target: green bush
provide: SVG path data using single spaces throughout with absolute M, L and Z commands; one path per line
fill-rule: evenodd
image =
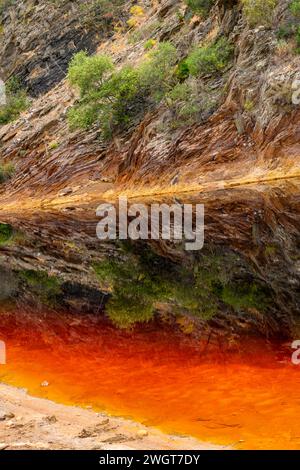
M 195 121 L 196 117 L 200 110 L 197 102 L 197 98 L 194 90 L 190 83 L 186 82 L 178 83 L 171 91 L 166 94 L 166 102 L 168 106 L 174 115 L 175 119 L 174 125 L 178 122 L 179 125 L 183 123 L 191 123 Z
M 158 47 L 150 52 L 148 60 L 141 64 L 138 70 L 141 85 L 154 100 L 158 102 L 162 99 L 166 92 L 170 90 L 176 81 L 174 79 L 175 67 L 178 57 L 176 47 L 169 42 L 163 42 L 158 45 Z
M 278 41 L 279 40 L 286 40 L 294 36 L 295 34 L 296 27 L 295 26 L 293 23 L 286 23 L 288 24 L 281 25 L 278 29 L 276 33 Z
M 151 50 L 156 44 L 156 40 L 152 39 L 149 39 L 144 45 L 144 49 L 147 51 Z
M 221 72 L 226 68 L 232 55 L 233 49 L 232 47 L 226 38 L 221 38 L 215 44 L 199 47 L 190 54 L 185 61 L 191 75 L 195 76 L 195 77 L 209 74 L 213 74 Z
M 300 17 L 300 0 L 293 0 L 290 5 L 290 9 L 293 15 L 297 17 Z
M 195 13 L 206 15 L 208 14 L 214 3 L 214 0 L 184 0 L 188 7 Z
M 13 164 L 9 163 L 5 164 L 0 165 L 0 183 L 4 183 L 5 182 L 11 178 L 15 172 L 15 168 Z
M 69 65 L 68 74 L 68 79 L 71 85 L 78 87 L 82 98 L 93 92 L 102 86 L 104 82 L 114 69 L 113 61 L 109 57 L 104 55 L 88 56 L 85 52 L 81 51 L 74 56 Z
M 68 77 L 70 84 L 77 87 L 80 92 L 80 100 L 69 112 L 69 120 L 71 127 L 89 128 L 94 122 L 98 122 L 105 137 L 110 137 L 115 129 L 128 129 L 145 111 L 146 105 L 159 101 L 170 88 L 174 73 L 174 68 L 177 58 L 176 48 L 169 43 L 160 43 L 156 49 L 151 51 L 147 59 L 139 67 L 126 66 L 116 71 L 110 58 L 106 56 L 96 56 L 88 57 L 84 51 L 75 55 L 69 66 Z
M 250 26 L 269 25 L 272 21 L 274 14 L 274 10 L 277 4 L 277 0 L 242 0 L 243 8 L 244 13 Z
M 296 38 L 297 48 L 296 52 L 299 53 L 300 53 L 300 25 L 297 29 L 296 34 Z
M 19 117 L 20 113 L 24 111 L 28 108 L 29 102 L 25 90 L 21 86 L 17 78 L 11 78 L 6 84 L 6 98 L 7 102 L 6 105 L 0 106 L 0 125 L 6 124 L 15 120 Z

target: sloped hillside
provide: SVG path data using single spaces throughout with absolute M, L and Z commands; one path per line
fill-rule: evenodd
M 297 53 L 296 30 L 299 18 L 291 10 L 289 1 L 278 1 L 265 18 L 261 15 L 254 21 L 240 1 L 216 1 L 206 14 L 195 15 L 185 1 L 121 2 L 97 13 L 103 2 L 84 3 L 80 2 L 24 1 L 12 6 L 8 2 L 2 14 L 1 75 L 5 80 L 17 76 L 32 101 L 29 107 L 15 122 L 0 127 L 2 164 L 12 163 L 15 168 L 14 176 L 5 186 L 5 194 L 25 191 L 27 195 L 56 194 L 64 187 L 89 188 L 109 182 L 109 188 L 115 190 L 125 185 L 130 191 L 146 193 L 168 190 L 175 184 L 176 190 L 188 190 L 203 186 L 237 184 L 299 175 L 299 106 L 292 103 L 293 83 L 299 76 L 299 57 Z M 171 75 L 165 96 L 159 97 L 148 96 L 131 115 L 126 125 L 115 125 L 109 139 L 104 138 L 98 117 L 84 129 L 70 127 L 68 112 L 78 98 L 78 88 L 71 85 L 65 78 L 69 61 L 75 52 L 83 50 L 109 56 L 119 71 L 128 65 L 136 69 L 162 44 L 171 43 L 176 50 L 169 66 Z M 230 51 L 222 58 L 225 46 Z M 190 58 L 191 71 L 186 64 Z

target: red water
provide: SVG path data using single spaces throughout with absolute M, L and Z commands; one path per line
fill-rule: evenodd
M 0 367 L 0 380 L 6 383 L 27 388 L 31 394 L 67 404 L 87 406 L 113 414 L 128 417 L 159 428 L 166 432 L 194 436 L 203 441 L 229 445 L 244 449 L 300 449 L 299 415 L 300 411 L 300 368 L 292 365 L 290 359 L 279 360 L 279 352 L 258 342 L 243 346 L 243 352 L 228 353 L 209 346 L 204 355 L 203 345 L 168 328 L 162 329 L 151 327 L 129 333 L 118 331 L 100 321 L 89 317 L 84 318 L 63 316 L 39 319 L 23 316 L 18 312 L 17 316 L 0 314 L 0 339 L 7 342 L 7 365 Z M 42 381 L 47 381 L 49 386 L 41 387 Z

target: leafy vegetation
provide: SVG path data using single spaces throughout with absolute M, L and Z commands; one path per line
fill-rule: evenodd
M 250 26 L 267 25 L 271 24 L 273 19 L 274 14 L 274 10 L 277 4 L 277 0 L 242 0 L 243 8 L 244 13 Z
M 185 62 L 188 68 L 190 74 L 194 76 L 202 76 L 207 74 L 211 74 L 218 73 L 222 72 L 227 66 L 233 51 L 232 47 L 226 38 L 220 38 L 218 41 L 211 45 L 196 48 L 187 58 Z
M 147 50 L 147 51 L 152 49 L 156 44 L 156 40 L 152 39 L 149 39 L 144 45 L 144 49 Z
M 288 20 L 281 24 L 277 31 L 278 44 L 279 52 L 281 48 L 282 49 L 286 49 L 287 54 L 294 46 L 296 43 L 296 52 L 299 53 L 300 51 L 300 28 L 299 24 L 300 12 L 300 0 L 294 0 L 290 3 L 289 8 L 292 14 L 293 18 Z M 295 40 L 289 43 L 288 40 L 293 38 Z M 287 43 L 284 45 L 283 40 Z M 283 56 L 285 51 L 283 51 Z
M 84 51 L 75 55 L 69 66 L 68 77 L 70 84 L 77 87 L 81 93 L 79 103 L 69 111 L 69 123 L 74 128 L 78 127 L 89 128 L 93 123 L 98 122 L 105 137 L 110 137 L 116 128 L 127 129 L 145 112 L 146 102 L 150 104 L 159 101 L 169 88 L 170 89 L 173 76 L 173 68 L 177 59 L 177 50 L 171 43 L 162 43 L 155 49 L 150 52 L 147 59 L 138 67 L 127 65 L 117 71 L 108 56 L 96 56 L 88 57 Z
M 11 178 L 15 172 L 15 168 L 13 164 L 12 163 L 8 163 L 6 164 L 0 164 L 0 184 L 5 182 Z
M 9 243 L 13 236 L 13 228 L 11 225 L 7 224 L 0 223 L 0 247 Z
M 228 266 L 238 265 L 239 259 L 231 255 L 206 254 L 201 256 L 192 269 L 177 265 L 156 255 L 148 249 L 144 249 L 138 252 L 127 252 L 126 259 L 107 259 L 94 265 L 94 269 L 101 283 L 102 288 L 108 288 L 111 292 L 111 298 L 106 307 L 107 314 L 114 324 L 121 328 L 130 328 L 137 323 L 149 321 L 153 318 L 157 303 L 172 303 L 174 313 L 181 314 L 185 312 L 196 318 L 209 321 L 220 309 L 225 309 L 224 305 L 237 311 L 244 309 L 256 308 L 262 311 L 268 306 L 269 294 L 264 287 L 251 280 L 247 282 L 240 280 L 234 280 L 232 271 L 228 271 Z
M 133 28 L 137 27 L 140 22 L 141 19 L 145 16 L 145 12 L 142 6 L 138 5 L 135 5 L 131 7 L 130 11 L 131 15 L 127 23 L 130 28 Z
M 200 108 L 197 102 L 197 94 L 195 88 L 192 83 L 188 83 L 187 81 L 182 83 L 178 83 L 171 91 L 166 94 L 166 102 L 169 108 L 174 115 L 176 119 L 173 119 L 173 126 L 180 125 L 183 120 L 186 124 L 187 122 L 193 123 L 200 110 Z
M 54 276 L 50 276 L 44 271 L 24 270 L 19 273 L 20 278 L 26 283 L 29 289 L 39 300 L 43 304 L 48 306 L 53 307 L 57 304 L 59 297 L 61 293 L 61 285 L 59 280 Z
M 296 52 L 299 53 L 300 53 L 300 25 L 297 29 L 295 37 L 297 46 L 297 48 Z
M 178 55 L 176 47 L 171 42 L 164 42 L 157 44 L 155 40 L 151 39 L 146 42 L 145 48 L 148 52 L 143 60 L 137 66 L 127 65 L 117 70 L 110 57 L 103 55 L 90 57 L 84 52 L 80 52 L 75 55 L 69 65 L 68 76 L 69 83 L 79 90 L 80 96 L 78 101 L 69 112 L 68 117 L 71 128 L 88 128 L 95 124 L 99 126 L 105 138 L 110 138 L 114 133 L 130 129 L 141 120 L 145 112 L 164 100 L 175 119 L 172 125 L 178 123 L 185 124 L 194 122 L 201 111 L 210 107 L 212 101 L 207 98 L 207 91 L 203 87 L 198 89 L 204 92 L 202 97 L 197 96 L 197 88 L 191 80 L 187 81 L 188 77 L 200 78 L 204 75 L 215 75 L 223 72 L 228 65 L 232 52 L 232 47 L 226 38 L 222 37 L 213 44 L 197 48 L 184 60 L 178 64 Z
M 6 104 L 0 107 L 0 125 L 6 124 L 17 119 L 19 117 L 20 113 L 26 110 L 29 104 L 29 102 L 25 90 L 21 86 L 20 82 L 16 77 L 12 77 L 6 84 Z
M 184 0 L 188 7 L 195 13 L 203 15 L 207 15 L 212 7 L 214 3 L 214 0 Z
M 293 0 L 290 5 L 290 9 L 292 13 L 295 17 L 300 17 L 300 0 Z

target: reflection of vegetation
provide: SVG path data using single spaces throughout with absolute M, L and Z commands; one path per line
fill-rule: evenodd
M 234 280 L 232 268 L 235 264 L 238 271 L 239 258 L 233 255 L 202 254 L 195 263 L 193 269 L 188 269 L 159 257 L 149 250 L 144 249 L 140 252 L 127 253 L 126 260 L 109 259 L 94 265 L 94 269 L 102 284 L 112 291 L 112 295 L 107 307 L 108 316 L 118 327 L 127 328 L 138 322 L 146 322 L 152 319 L 155 311 L 156 303 L 172 303 L 174 313 L 186 313 L 203 320 L 209 320 L 227 305 L 237 311 L 243 309 L 256 308 L 263 311 L 268 305 L 269 294 L 264 287 L 251 280 L 247 283 L 243 280 Z
M 19 81 L 16 77 L 12 77 L 6 84 L 6 98 L 7 102 L 6 105 L 0 106 L 0 124 L 6 124 L 17 119 L 21 112 L 25 111 L 28 107 L 29 102 L 26 93 L 22 87 Z
M 0 223 L 0 247 L 2 246 L 15 245 L 21 245 L 25 239 L 25 235 L 21 232 L 20 231 L 13 228 L 10 224 L 6 224 Z
M 265 310 L 268 304 L 268 294 L 266 290 L 262 287 L 253 282 L 249 284 L 243 283 L 236 285 L 229 285 L 222 288 L 221 298 L 224 303 L 232 307 L 236 310 L 248 308 L 254 308 L 262 310 Z
M 33 295 L 37 297 L 40 301 L 42 303 L 49 306 L 55 306 L 61 293 L 60 282 L 56 277 L 50 276 L 44 271 L 25 270 L 20 272 L 20 278 L 26 283 Z
M 0 246 L 8 244 L 11 240 L 13 236 L 13 230 L 12 226 L 8 224 L 4 224 L 0 223 Z

